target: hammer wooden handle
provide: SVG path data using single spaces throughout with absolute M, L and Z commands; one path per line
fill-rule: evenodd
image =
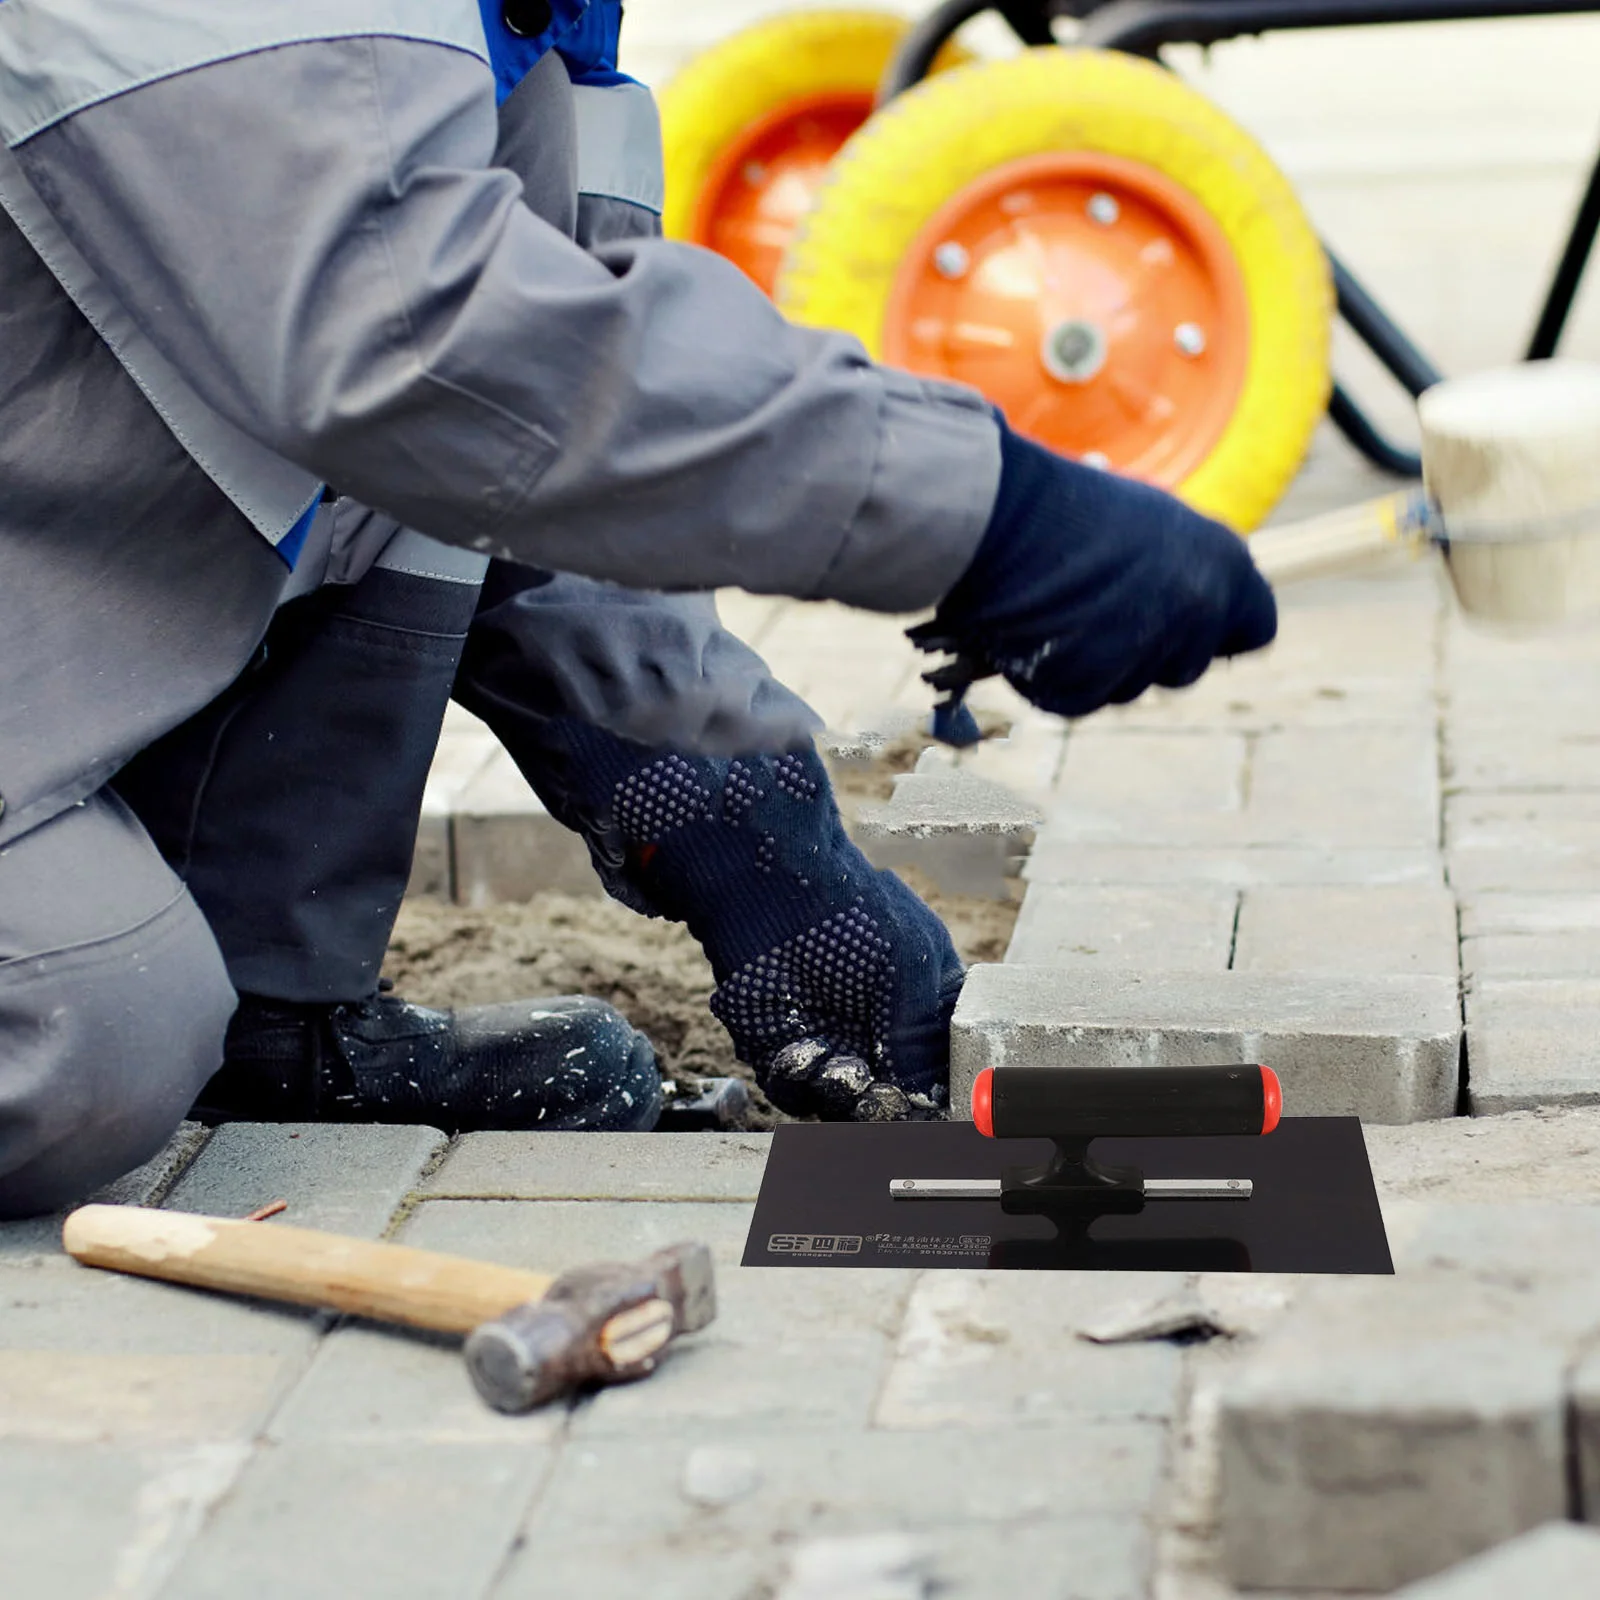
M 1251 555 L 1265 579 L 1276 584 L 1358 570 L 1382 554 L 1402 550 L 1417 551 L 1425 547 L 1426 537 L 1416 526 L 1413 493 L 1402 492 L 1293 524 L 1283 525 L 1252 534 L 1248 542 Z
M 90 1205 L 69 1214 L 63 1229 L 63 1247 L 84 1264 L 173 1282 L 346 1312 L 379 1320 L 463 1335 L 518 1305 L 541 1298 L 554 1280 L 548 1276 L 406 1247 L 275 1224 L 247 1222 L 142 1208 Z

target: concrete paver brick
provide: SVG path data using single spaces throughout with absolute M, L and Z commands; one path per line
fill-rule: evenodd
M 550 1272 L 599 1260 L 632 1260 L 682 1239 L 704 1240 L 717 1262 L 719 1315 L 708 1329 L 676 1344 L 649 1384 L 604 1391 L 582 1407 L 574 1422 L 580 1433 L 593 1436 L 675 1429 L 696 1418 L 716 1418 L 748 1426 L 779 1419 L 796 1428 L 864 1426 L 888 1364 L 912 1280 L 910 1271 L 844 1271 L 739 1268 L 752 1207 L 745 1203 L 568 1201 L 506 1202 L 428 1201 L 419 1207 L 402 1230 L 404 1241 Z
M 1443 882 L 1442 864 L 1436 849 L 1349 849 L 1314 846 L 1247 846 L 1216 848 L 1085 844 L 1066 837 L 1047 825 L 1041 832 L 1023 872 L 1029 884 L 1211 884 L 1239 888 L 1260 884 L 1435 884 Z
M 224 1297 L 77 1266 L 64 1260 L 0 1271 L 0 1437 L 73 1443 L 98 1441 L 163 1446 L 181 1442 L 219 1442 L 252 1437 L 308 1362 L 321 1325 L 311 1313 Z
M 1488 1114 L 1547 1105 L 1600 1103 L 1600 980 L 1591 978 L 1531 979 L 1480 977 L 1473 982 L 1466 999 L 1469 1098 L 1475 1114 Z
M 1418 974 L 1454 977 L 1459 969 L 1456 903 L 1449 890 L 1436 885 L 1302 886 L 1269 884 L 1244 891 L 1232 964 L 1238 971 L 1357 975 Z
M 488 1132 L 463 1136 L 422 1186 L 424 1193 L 455 1196 L 530 1199 L 686 1200 L 754 1200 L 758 1194 L 772 1135 L 707 1133 L 663 1134 L 554 1133 L 536 1135 Z
M 1118 730 L 1099 728 L 1093 719 L 1073 731 L 1058 789 L 1073 812 L 1133 817 L 1132 827 L 1147 813 L 1162 812 L 1185 816 L 1200 813 L 1238 812 L 1243 803 L 1249 742 L 1242 734 L 1199 731 Z
M 353 1595 L 382 1595 L 388 1600 L 472 1600 L 486 1592 L 531 1498 L 551 1467 L 551 1447 L 530 1443 L 480 1444 L 390 1441 L 381 1449 L 325 1440 L 260 1448 L 186 1553 L 162 1593 L 164 1600 L 212 1600 L 222 1594 L 291 1594 L 306 1600 L 346 1600 Z
M 273 1415 L 266 1436 L 275 1441 L 302 1445 L 331 1440 L 366 1444 L 382 1450 L 395 1441 L 439 1440 L 448 1442 L 522 1445 L 548 1442 L 564 1432 L 567 1411 L 557 1404 L 522 1416 L 507 1416 L 490 1409 L 476 1393 L 464 1367 L 461 1338 L 349 1321 L 321 1340 L 310 1366 Z
M 1600 1350 L 1591 1349 L 1577 1366 L 1572 1376 L 1570 1396 L 1575 1428 L 1575 1453 L 1581 1514 L 1587 1522 L 1600 1525 Z
M 1451 791 L 1600 790 L 1600 746 L 1591 732 L 1542 729 L 1525 723 L 1474 725 L 1465 711 L 1451 721 L 1445 743 L 1445 780 Z
M 1217 1062 L 1268 1062 L 1282 1079 L 1287 1115 L 1356 1115 L 1374 1122 L 1407 1122 L 1453 1114 L 1457 1096 L 1460 1024 L 1456 982 L 1441 977 L 1301 977 L 1277 973 L 1163 973 L 1154 975 L 1007 965 L 973 967 L 952 1021 L 951 1104 L 966 1105 L 974 1076 L 986 1066 L 1100 1065 L 1129 1067 Z
M 86 1202 L 117 1205 L 148 1205 L 162 1197 L 208 1141 L 211 1130 L 197 1123 L 184 1122 L 154 1158 L 87 1197 Z M 0 1265 L 36 1255 L 57 1255 L 60 1251 L 61 1226 L 65 1211 L 51 1216 L 16 1222 L 0 1222 Z
M 1066 1424 L 1029 1433 L 1025 1451 L 1012 1432 L 962 1431 L 940 1436 L 949 1448 L 932 1449 L 927 1435 L 876 1432 L 722 1431 L 697 1425 L 669 1438 L 571 1442 L 494 1594 L 496 1600 L 553 1600 L 579 1594 L 599 1600 L 638 1594 L 638 1574 L 650 1572 L 652 1600 L 729 1600 L 781 1584 L 796 1539 L 905 1532 L 929 1549 L 929 1572 L 961 1597 L 1061 1589 L 1094 1600 L 1131 1600 L 1143 1594 L 1150 1560 L 1148 1538 L 1138 1520 L 1159 1484 L 1163 1455 L 1160 1427 L 1153 1424 Z M 756 1495 L 719 1510 L 694 1503 L 681 1492 L 686 1458 L 704 1445 L 730 1443 L 752 1454 L 763 1485 Z M 1032 1581 L 1015 1591 L 999 1581 L 1029 1570 L 1004 1554 L 1015 1537 L 1032 1566 Z M 580 1550 L 568 1531 L 580 1526 L 587 1535 Z
M 1475 850 L 1591 850 L 1600 846 L 1600 795 L 1583 792 L 1455 793 L 1447 799 L 1445 809 L 1445 842 L 1457 853 Z
M 1584 977 L 1600 971 L 1600 895 L 1577 893 L 1521 894 L 1491 892 L 1464 896 L 1461 903 L 1462 967 L 1469 978 L 1534 977 Z
M 19 1443 L 0 1440 L 0 1567 L 7 1595 L 23 1600 L 102 1600 L 108 1596 L 155 1595 L 210 1509 L 236 1478 L 249 1453 L 244 1444 L 136 1448 L 102 1443 Z
M 1446 1567 L 1565 1512 L 1566 1496 L 1564 1343 L 1527 1324 L 1528 1300 L 1511 1288 L 1446 1271 L 1413 1270 L 1392 1281 L 1342 1283 L 1311 1291 L 1221 1389 L 1219 1419 L 1219 1512 L 1225 1573 L 1242 1588 L 1388 1590 Z
M 1045 718 L 1032 711 L 1020 715 L 1008 736 L 988 739 L 959 755 L 959 770 L 1004 787 L 1027 800 L 1043 805 L 1056 790 L 1066 756 L 1068 736 L 1067 725 L 1058 718 Z
M 876 1426 L 893 1429 L 1049 1427 L 1081 1419 L 1116 1420 L 1169 1418 L 1176 1408 L 1182 1373 L 1181 1351 L 1162 1340 L 1104 1348 L 1075 1337 L 1075 1332 L 1127 1291 L 1105 1275 L 936 1272 L 923 1275 L 912 1294 L 895 1355 L 874 1414 Z M 1157 1275 L 1149 1290 L 1175 1290 L 1182 1281 L 1177 1275 Z
M 420 1127 L 334 1124 L 231 1124 L 219 1128 L 200 1156 L 174 1187 L 164 1203 L 169 1209 L 223 1216 L 242 1216 L 279 1197 L 290 1202 L 284 1221 L 293 1225 L 372 1237 L 381 1236 L 404 1197 L 414 1188 L 447 1140 L 438 1130 Z
M 1397 1593 L 1395 1600 L 1506 1600 L 1510 1595 L 1537 1596 L 1539 1600 L 1592 1600 L 1600 1574 L 1600 1530 L 1583 1528 L 1567 1522 L 1551 1522 L 1442 1574 L 1407 1587 Z
M 504 901 L 522 901 L 543 890 L 599 895 L 602 891 L 583 840 L 550 816 L 505 751 L 497 749 L 487 764 L 459 794 L 452 818 L 454 890 L 457 903 L 477 908 Z
M 1039 966 L 1082 966 L 1153 972 L 1168 970 L 1221 972 L 1228 969 L 1239 897 L 1234 890 L 1203 886 L 1067 886 L 1036 884 L 1026 894 L 1006 956 L 1008 962 Z
M 941 772 L 916 771 L 896 778 L 893 797 L 887 805 L 861 808 L 853 833 L 870 862 L 881 868 L 913 867 L 928 874 L 944 891 L 1005 899 L 1008 879 L 1015 878 L 1032 843 L 1040 814 L 1036 806 L 1002 786 L 958 769 Z

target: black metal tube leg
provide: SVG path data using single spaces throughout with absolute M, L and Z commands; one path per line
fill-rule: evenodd
M 1527 360 L 1544 360 L 1554 355 L 1582 280 L 1600 224 L 1600 152 L 1597 157 L 1526 355 Z

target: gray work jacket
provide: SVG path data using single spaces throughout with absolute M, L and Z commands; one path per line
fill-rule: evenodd
M 276 546 L 298 526 L 326 482 L 445 544 L 644 588 L 706 589 L 727 585 L 904 611 L 932 602 L 960 576 L 987 522 L 998 474 L 998 429 L 977 395 L 876 367 L 852 339 L 788 325 L 734 268 L 691 246 L 623 240 L 586 253 L 529 209 L 513 174 L 496 166 L 494 88 L 475 0 L 257 0 L 0 0 L 0 689 L 0 841 L 96 788 L 126 757 L 220 691 L 248 657 L 285 583 Z

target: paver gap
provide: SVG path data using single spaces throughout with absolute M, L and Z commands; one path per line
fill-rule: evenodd
M 1242 890 L 1235 894 L 1235 901 L 1230 932 L 1230 940 L 1226 970 L 1234 970 L 1236 957 L 1244 894 Z

